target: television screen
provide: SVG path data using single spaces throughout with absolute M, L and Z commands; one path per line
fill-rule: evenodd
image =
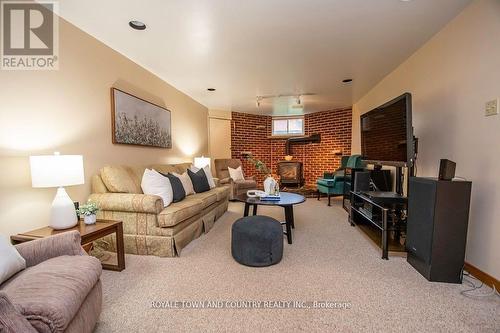
M 411 165 L 413 156 L 413 135 L 411 121 L 411 94 L 407 93 L 361 116 L 361 136 L 362 156 L 363 160 L 376 163 L 393 165 Z

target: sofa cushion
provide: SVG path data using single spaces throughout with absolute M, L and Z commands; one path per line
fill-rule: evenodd
M 145 168 L 139 167 L 134 168 L 126 166 L 105 166 L 100 171 L 102 180 L 110 192 L 121 193 L 142 193 L 141 186 L 142 175 L 143 175 Z
M 175 166 L 177 170 L 176 172 L 179 173 L 183 173 L 187 172 L 187 169 L 193 164 L 190 162 L 186 163 L 184 163 L 176 164 Z
M 92 176 L 91 183 L 92 193 L 105 193 L 109 192 L 100 175 L 101 174 L 97 174 Z
M 203 169 L 200 169 L 196 172 L 194 172 L 189 169 L 188 168 L 187 172 L 192 182 L 194 189 L 195 193 L 200 193 L 205 192 L 210 190 L 210 186 L 205 172 Z
M 175 173 L 174 171 L 173 175 L 179 178 L 182 184 L 185 191 L 186 196 L 190 195 L 195 193 L 191 179 L 187 173 L 187 172 L 181 173 L 183 174 Z
M 221 187 L 217 187 L 212 190 L 213 191 L 215 192 L 217 197 L 217 201 L 220 201 L 225 199 L 229 195 L 230 189 L 228 186 L 219 186 Z
M 173 194 L 173 203 L 181 201 L 186 197 L 186 193 L 184 188 L 182 182 L 179 177 L 177 177 L 170 173 L 169 174 L 165 174 L 161 173 L 161 174 L 169 179 L 172 188 Z
M 203 208 L 203 201 L 199 199 L 194 198 L 194 196 L 190 196 L 179 202 L 174 203 L 162 210 L 158 216 L 158 227 L 172 227 L 185 220 L 200 213 Z
M 246 179 L 244 180 L 234 181 L 234 187 L 237 189 L 255 189 L 256 187 L 256 181 L 252 179 Z
M 19 253 L 16 249 L 7 238 L 6 236 L 0 234 L 0 254 L 1 252 L 0 261 L 0 284 L 1 284 L 8 279 L 13 275 L 26 268 L 26 261 Z
M 53 331 L 61 332 L 65 330 L 100 277 L 102 269 L 100 261 L 96 258 L 84 255 L 85 256 L 61 256 L 50 259 L 27 269 L 15 276 L 3 289 L 15 307 L 34 327 L 47 326 Z
M 194 167 L 196 166 L 192 166 L 188 169 L 195 173 L 199 172 L 200 169 L 203 169 L 204 172 L 208 182 L 210 189 L 212 189 L 216 187 L 215 181 L 210 169 L 210 167 L 211 166 L 207 165 L 202 168 Z
M 19 313 L 16 310 L 5 293 L 0 292 L 0 332 L 5 333 L 15 333 L 19 332 L 28 333 L 37 333 L 37 330 Z
M 163 174 L 167 174 L 170 173 L 178 171 L 176 170 L 178 169 L 174 166 L 176 165 L 158 164 L 153 164 L 155 165 L 151 165 L 150 168 L 155 170 Z
M 238 159 L 215 159 L 214 162 L 216 171 L 216 175 L 219 179 L 223 179 L 230 178 L 228 167 L 235 169 L 242 165 L 241 161 Z
M 161 197 L 163 201 L 164 207 L 168 206 L 172 203 L 173 199 L 173 191 L 172 186 L 169 179 L 157 171 L 155 170 L 145 169 L 144 174 L 142 178 L 141 187 L 144 194 L 151 195 L 155 195 Z
M 185 172 L 190 167 L 192 163 L 182 163 L 178 164 L 155 164 L 148 167 L 156 170 L 162 173 L 179 173 L 181 174 Z
M 197 193 L 192 196 L 194 198 L 202 201 L 203 205 L 202 206 L 203 209 L 207 207 L 216 202 L 217 202 L 217 192 L 213 189 L 206 192 L 201 193 Z

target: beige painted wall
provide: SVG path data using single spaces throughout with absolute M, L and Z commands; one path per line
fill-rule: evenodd
M 209 109 L 208 113 L 209 121 L 209 155 L 211 158 L 211 164 L 212 170 L 215 170 L 214 159 L 220 159 L 231 158 L 231 127 L 232 123 L 231 120 L 232 116 L 231 111 L 220 110 L 216 109 Z M 213 171 L 214 175 L 215 177 L 215 171 Z
M 479 0 L 474 2 L 404 63 L 380 82 L 376 87 L 354 105 L 353 114 L 353 151 L 360 152 L 359 115 L 407 91 L 413 93 L 413 123 L 419 143 L 418 176 L 437 176 L 439 158 L 447 158 L 457 162 L 457 175 L 473 182 L 472 198 L 466 255 L 466 261 L 495 277 L 500 279 L 500 149 L 500 116 L 484 117 L 485 101 L 500 97 L 500 44 L 497 39 L 500 34 L 500 0 Z
M 170 163 L 192 161 L 192 157 L 208 153 L 208 110 L 154 75 L 65 21 L 60 20 L 60 69 L 56 71 L 0 71 L 0 234 L 9 235 L 48 224 L 50 204 L 55 194 L 55 189 L 32 189 L 31 184 L 28 156 L 35 154 L 49 154 L 57 150 L 64 154 L 83 154 L 86 183 L 80 186 L 69 187 L 67 191 L 73 200 L 84 201 L 90 192 L 90 177 L 106 164 L 128 164 L 143 165 L 160 162 Z M 111 127 L 110 90 L 112 86 L 116 87 L 168 108 L 172 111 L 173 149 L 163 149 L 116 145 L 111 144 Z

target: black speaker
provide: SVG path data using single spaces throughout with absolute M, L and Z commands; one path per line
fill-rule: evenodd
M 366 171 L 361 171 L 356 173 L 354 181 L 354 192 L 365 192 L 370 190 L 370 172 Z
M 411 177 L 409 183 L 407 232 L 406 247 L 408 252 L 407 261 L 429 281 L 456 283 L 461 283 L 462 279 L 461 274 L 464 262 L 469 214 L 471 187 L 471 182 L 461 181 L 443 181 L 429 178 Z
M 452 161 L 445 159 L 441 159 L 440 161 L 439 174 L 439 180 L 444 180 L 451 181 L 455 177 L 456 163 Z

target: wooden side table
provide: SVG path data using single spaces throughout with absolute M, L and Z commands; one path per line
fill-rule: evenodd
M 121 271 L 125 269 L 125 256 L 123 234 L 123 226 L 121 221 L 107 220 L 98 219 L 96 223 L 92 225 L 86 225 L 81 219 L 75 227 L 61 230 L 56 230 L 50 227 L 45 227 L 22 233 L 10 237 L 13 244 L 18 244 L 24 242 L 47 237 L 61 233 L 75 230 L 79 232 L 81 236 L 81 242 L 82 246 L 105 236 L 115 233 L 116 235 L 117 257 L 117 265 L 102 263 L 103 270 L 104 269 L 116 271 Z

